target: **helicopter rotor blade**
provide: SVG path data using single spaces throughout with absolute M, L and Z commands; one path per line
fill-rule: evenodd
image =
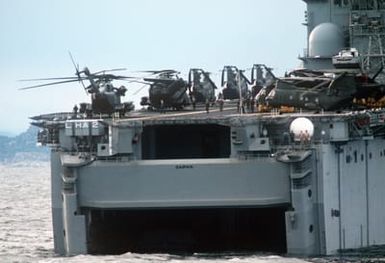
M 97 76 L 95 76 L 95 78 L 99 78 L 101 79 L 105 78 L 118 79 L 137 79 L 137 77 L 124 76 L 120 75 L 106 74 L 105 75 Z
M 73 65 L 75 68 L 77 74 L 78 76 L 79 70 L 79 66 L 77 65 L 76 64 L 73 57 L 71 52 L 69 51 L 68 50 L 70 58 L 73 64 Z
M 71 52 L 69 51 L 68 50 L 69 54 L 69 55 L 73 64 L 75 68 L 77 77 L 78 77 L 78 81 L 81 82 L 82 85 L 85 91 L 87 91 L 86 87 L 83 82 L 83 78 L 82 80 L 80 76 L 79 65 L 77 64 L 76 66 L 75 61 L 73 57 Z
M 131 95 L 136 95 L 144 88 L 150 84 L 145 83 L 143 86 L 142 86 Z
M 21 82 L 28 81 L 39 81 L 56 80 L 78 80 L 78 77 L 56 77 L 52 78 L 45 78 L 29 79 L 22 79 L 17 81 L 23 81 Z
M 68 80 L 55 82 L 43 84 L 36 85 L 22 88 L 18 89 L 20 90 L 24 90 L 38 88 L 48 86 L 61 84 L 75 82 L 80 81 L 77 79 L 73 80 Z
M 174 74 L 179 74 L 181 73 L 175 70 L 170 69 L 166 69 L 164 70 L 150 70 L 136 71 L 138 72 L 147 73 L 151 73 L 155 75 L 158 74 L 167 73 L 171 74 L 176 73 Z
M 77 81 L 83 80 L 87 80 L 90 78 L 88 77 L 55 77 L 51 78 L 43 78 L 29 79 L 25 79 L 17 80 L 22 82 L 33 81 L 40 81 L 59 80 L 75 80 L 73 81 L 79 80 Z M 93 79 L 123 79 L 121 80 L 128 79 L 140 79 L 136 77 L 124 76 L 108 74 L 107 75 L 95 76 L 93 76 Z
M 95 75 L 101 74 L 105 74 L 107 72 L 120 71 L 124 71 L 128 69 L 125 68 L 118 68 L 114 69 L 103 70 L 93 73 Z

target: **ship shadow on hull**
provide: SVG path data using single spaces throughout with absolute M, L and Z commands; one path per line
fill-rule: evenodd
M 88 216 L 92 218 L 88 227 L 88 252 L 92 254 L 121 254 L 126 252 L 147 253 L 163 253 L 180 254 L 234 252 L 254 252 L 258 251 L 280 253 L 286 253 L 285 211 L 287 207 L 281 206 L 279 207 L 257 208 L 228 208 L 184 209 L 120 210 L 89 210 Z

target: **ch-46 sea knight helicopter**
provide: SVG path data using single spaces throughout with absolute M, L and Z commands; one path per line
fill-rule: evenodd
M 301 69 L 292 71 L 282 78 L 277 79 L 274 87 L 265 99 L 269 106 L 276 107 L 285 106 L 310 110 L 340 110 L 346 108 L 363 107 L 367 101 L 378 101 L 385 96 L 385 86 L 375 81 L 377 77 L 383 70 L 382 65 L 372 77 L 362 71 L 357 55 L 352 50 L 350 57 L 343 52 L 333 58 L 335 69 L 321 70 L 315 70 Z M 355 102 L 365 101 L 360 105 L 355 105 Z
M 259 104 L 263 104 L 265 103 L 265 99 L 270 92 L 273 88 L 276 80 L 277 79 L 273 73 L 271 68 L 270 68 L 263 64 L 254 64 L 251 70 L 251 84 L 252 82 L 251 90 L 251 95 L 253 100 L 255 99 L 258 105 Z
M 152 77 L 146 77 L 142 80 L 150 86 L 149 91 L 149 97 L 142 97 L 140 103 L 143 107 L 147 105 L 154 109 L 162 110 L 165 109 L 181 109 L 186 106 L 190 104 L 190 99 L 187 93 L 188 87 L 189 86 L 187 82 L 178 76 L 179 72 L 172 70 L 155 70 L 151 71 L 144 71 L 152 74 Z
M 188 78 L 189 88 L 190 97 L 193 102 L 194 99 L 196 103 L 214 102 L 216 99 L 215 94 L 215 90 L 217 87 L 210 77 L 210 74 L 202 69 L 192 68 L 189 72 Z
M 112 83 L 113 80 L 128 80 L 133 79 L 130 77 L 122 76 L 106 73 L 111 71 L 126 70 L 124 69 L 118 69 L 104 70 L 92 73 L 90 71 L 87 67 L 80 71 L 77 65 L 76 67 L 76 77 L 68 77 L 46 78 L 21 80 L 24 81 L 51 81 L 56 80 L 53 82 L 45 83 L 22 88 L 20 89 L 23 90 L 30 89 L 75 82 L 80 82 L 88 94 L 91 94 L 91 104 L 87 103 L 80 103 L 80 109 L 76 106 L 74 107 L 74 111 L 91 115 L 92 114 L 106 114 L 110 115 L 116 113 L 123 115 L 128 112 L 134 109 L 134 106 L 132 102 L 122 102 L 120 97 L 124 96 L 127 90 L 125 86 L 114 87 Z M 85 86 L 84 81 L 88 81 L 89 85 Z
M 249 96 L 248 92 L 248 84 L 252 84 L 251 83 L 243 73 L 243 72 L 236 67 L 234 66 L 224 66 L 223 71 L 222 69 L 221 85 L 223 88 L 223 99 L 227 100 L 228 99 L 230 100 L 235 99 L 239 99 L 241 92 L 241 98 L 245 98 Z

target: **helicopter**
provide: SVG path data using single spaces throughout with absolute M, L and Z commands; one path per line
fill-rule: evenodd
M 223 99 L 231 99 L 229 100 L 235 99 L 239 99 L 240 95 L 241 92 L 241 98 L 246 98 L 248 95 L 248 84 L 252 84 L 251 83 L 243 73 L 243 72 L 236 67 L 234 66 L 224 66 L 223 71 L 222 69 L 221 85 L 223 88 Z
M 140 104 L 143 106 L 149 105 L 152 108 L 159 109 L 164 110 L 162 109 L 170 108 L 179 110 L 186 106 L 190 104 L 190 100 L 187 91 L 189 86 L 187 82 L 178 76 L 179 72 L 172 70 L 153 70 L 148 71 L 144 71 L 151 73 L 154 77 L 143 78 L 143 81 L 149 85 L 150 85 L 148 97 L 142 97 Z
M 68 77 L 46 78 L 21 80 L 24 81 L 51 81 L 56 80 L 53 82 L 45 83 L 22 88 L 19 90 L 24 90 L 38 88 L 42 87 L 74 82 L 80 82 L 88 94 L 91 94 L 91 104 L 87 103 L 80 103 L 80 110 L 75 104 L 74 111 L 76 112 L 85 113 L 90 116 L 92 113 L 99 114 L 106 114 L 110 115 L 116 112 L 122 115 L 134 109 L 134 105 L 133 102 L 121 102 L 121 97 L 124 96 L 127 90 L 125 86 L 114 87 L 112 83 L 113 80 L 127 80 L 132 78 L 130 77 L 122 76 L 111 74 L 107 74 L 107 72 L 121 70 L 126 70 L 124 69 L 120 69 L 104 70 L 93 73 L 86 67 L 80 71 L 77 65 L 75 66 L 76 72 L 76 77 Z M 84 81 L 88 81 L 89 85 L 85 86 Z
M 332 58 L 334 68 L 325 70 L 320 70 L 300 69 L 292 71 L 283 78 L 277 79 L 274 87 L 265 99 L 268 104 L 273 107 L 286 106 L 311 110 L 340 110 L 346 108 L 352 108 L 373 107 L 384 99 L 385 93 L 385 86 L 375 80 L 383 71 L 383 65 L 371 76 L 362 69 L 362 61 L 360 55 L 356 49 L 351 48 L 342 50 Z
M 209 102 L 213 102 L 216 100 L 215 93 L 215 89 L 217 89 L 217 87 L 213 81 L 211 79 L 208 72 L 206 72 L 202 69 L 192 68 L 189 72 L 188 78 L 189 88 L 190 97 L 193 98 L 190 100 L 195 100 L 195 102 L 200 103 L 205 103 L 207 99 Z
M 273 88 L 276 80 L 277 79 L 273 73 L 271 68 L 270 68 L 263 64 L 254 64 L 251 70 L 251 80 L 252 84 L 251 89 L 251 95 L 253 100 L 255 99 L 258 104 L 263 104 L 265 103 L 265 99 L 270 92 Z
M 375 100 L 381 99 L 385 94 L 384 86 L 376 82 L 375 79 L 382 71 L 382 66 L 372 78 L 361 72 L 360 69 L 347 69 L 315 70 L 301 69 L 290 72 L 286 77 L 277 79 L 274 87 L 266 97 L 265 99 L 268 105 L 274 107 L 286 106 L 311 110 L 340 110 L 347 107 L 353 106 L 353 101 L 358 100 L 372 98 Z

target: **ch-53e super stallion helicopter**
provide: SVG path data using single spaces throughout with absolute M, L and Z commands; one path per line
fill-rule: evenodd
M 185 106 L 190 105 L 190 99 L 187 94 L 188 86 L 188 82 L 184 80 L 178 76 L 179 72 L 172 70 L 151 70 L 146 72 L 152 73 L 153 77 L 147 77 L 143 78 L 144 83 L 150 85 L 149 92 L 149 97 L 141 97 L 141 106 L 149 106 L 153 109 L 159 109 L 161 110 L 169 108 L 174 109 L 181 109 Z
M 134 109 L 134 106 L 132 102 L 122 102 L 120 97 L 124 96 L 127 90 L 125 86 L 114 87 L 112 83 L 113 80 L 130 80 L 131 82 L 132 77 L 123 76 L 106 73 L 111 71 L 126 70 L 124 69 L 120 69 L 104 70 L 92 73 L 90 71 L 87 67 L 80 71 L 78 66 L 75 66 L 76 72 L 76 77 L 63 77 L 49 78 L 31 79 L 21 80 L 24 81 L 51 81 L 56 80 L 53 82 L 45 83 L 22 88 L 20 89 L 23 90 L 32 89 L 42 87 L 62 84 L 76 82 L 80 82 L 88 94 L 91 94 L 91 104 L 85 103 L 80 103 L 80 109 L 76 106 L 74 107 L 74 111 L 87 114 L 89 115 L 93 113 L 98 114 L 106 114 L 110 115 L 117 112 L 122 115 Z M 85 86 L 84 81 L 88 81 L 89 85 Z

